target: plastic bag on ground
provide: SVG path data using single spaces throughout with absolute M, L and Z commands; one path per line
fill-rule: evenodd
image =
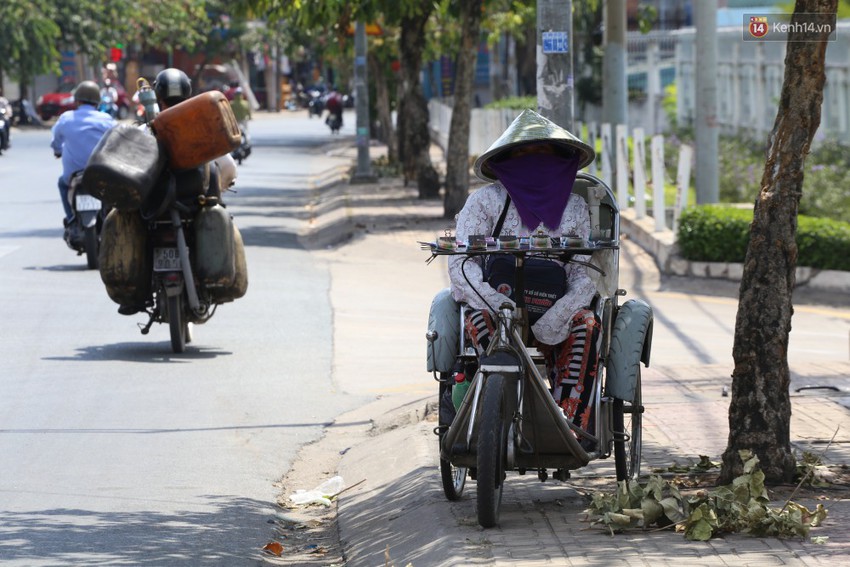
M 290 496 L 290 500 L 296 505 L 319 504 L 326 506 L 330 506 L 331 502 L 330 498 L 340 492 L 344 486 L 344 482 L 341 476 L 335 476 L 328 479 L 312 490 L 297 490 Z

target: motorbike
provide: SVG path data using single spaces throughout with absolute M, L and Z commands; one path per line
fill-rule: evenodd
M 108 114 L 114 118 L 118 117 L 119 111 L 118 107 L 113 96 L 107 92 L 102 92 L 100 102 L 97 108 L 100 112 L 103 112 Z
M 147 336 L 154 323 L 168 324 L 173 353 L 182 353 L 192 340 L 192 324 L 204 324 L 213 316 L 218 306 L 243 296 L 247 289 L 247 269 L 241 235 L 221 202 L 218 173 L 214 164 L 179 172 L 167 172 L 155 194 L 146 205 L 138 210 L 112 210 L 106 220 L 104 230 L 104 245 L 101 251 L 101 277 L 111 298 L 120 304 L 119 313 L 127 316 L 142 312 L 148 316 L 147 324 L 140 324 L 142 334 Z
M 241 165 L 243 160 L 250 156 L 252 150 L 252 146 L 247 132 L 247 128 L 243 125 L 240 125 L 241 137 L 241 143 L 236 149 L 231 152 L 231 156 Z
M 73 213 L 73 217 L 66 227 L 64 237 L 66 244 L 79 255 L 86 255 L 88 269 L 96 269 L 100 266 L 98 260 L 103 222 L 108 212 L 108 207 L 98 198 L 88 193 L 81 181 L 83 171 L 73 173 L 69 183 L 68 199 Z
M 184 352 L 186 344 L 192 341 L 191 325 L 204 323 L 213 316 L 219 304 L 241 297 L 247 286 L 247 275 L 241 237 L 221 202 L 218 173 L 212 165 L 209 169 L 209 185 L 199 191 L 204 177 L 202 169 L 170 175 L 165 196 L 155 211 L 142 211 L 142 217 L 147 221 L 148 245 L 151 261 L 150 297 L 146 303 L 149 320 L 141 330 L 142 334 L 147 334 L 154 323 L 168 323 L 172 350 L 175 354 Z
M 213 316 L 218 306 L 241 297 L 247 292 L 247 267 L 241 235 L 221 199 L 223 176 L 213 158 L 219 147 L 202 149 L 205 157 L 159 151 L 174 143 L 166 120 L 158 124 L 157 138 L 149 130 L 121 124 L 107 132 L 85 169 L 89 184 L 103 192 L 103 200 L 115 204 L 104 223 L 100 262 L 100 275 L 110 298 L 121 306 L 117 309 L 121 315 L 147 314 L 148 322 L 140 325 L 142 335 L 147 335 L 154 323 L 168 324 L 172 351 L 181 354 L 192 340 L 192 325 L 205 323 Z M 225 98 L 208 93 L 171 108 L 170 120 L 185 120 L 187 110 L 196 113 L 205 111 L 211 120 L 219 119 L 223 124 L 235 124 L 234 117 L 219 113 L 231 110 Z M 159 114 L 152 88 L 140 78 L 139 100 L 146 107 L 147 124 L 165 119 L 167 110 Z M 236 146 L 235 134 L 228 130 L 225 142 L 231 152 Z M 194 152 L 198 145 L 186 139 L 187 134 L 180 130 L 189 152 Z M 202 165 L 181 166 L 179 156 Z
M 0 103 L 0 155 L 10 147 L 11 124 L 13 119 L 11 106 Z
M 332 134 L 338 134 L 342 126 L 342 117 L 341 113 L 329 113 L 325 121 L 330 129 Z
M 308 104 L 308 115 L 311 119 L 314 116 L 319 117 L 323 114 L 324 106 L 323 93 L 317 89 L 313 89 L 308 92 L 309 97 Z

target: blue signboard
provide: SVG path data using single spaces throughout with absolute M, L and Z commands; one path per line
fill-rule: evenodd
M 543 32 L 542 36 L 543 48 L 544 54 L 555 53 L 568 53 L 568 39 L 567 32 L 562 31 L 560 32 Z

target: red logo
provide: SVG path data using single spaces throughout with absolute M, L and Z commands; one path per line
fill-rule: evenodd
M 509 296 L 511 295 L 512 291 L 512 287 L 506 283 L 504 283 L 497 286 L 496 291 L 504 295 Z
M 765 16 L 751 16 L 748 28 L 750 34 L 754 37 L 758 39 L 762 38 L 767 35 L 769 29 L 768 18 Z

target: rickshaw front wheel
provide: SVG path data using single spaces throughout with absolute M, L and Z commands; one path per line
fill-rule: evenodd
M 638 479 L 640 472 L 642 441 L 642 417 L 643 409 L 641 393 L 641 376 L 639 365 L 636 374 L 636 382 L 633 398 L 629 400 L 614 399 L 613 410 L 614 456 L 617 481 L 634 481 Z
M 493 374 L 486 377 L 483 387 L 480 412 L 478 418 L 477 459 L 477 503 L 479 524 L 486 529 L 498 525 L 499 512 L 505 475 L 505 457 L 509 417 L 505 401 L 504 377 L 498 374 Z

